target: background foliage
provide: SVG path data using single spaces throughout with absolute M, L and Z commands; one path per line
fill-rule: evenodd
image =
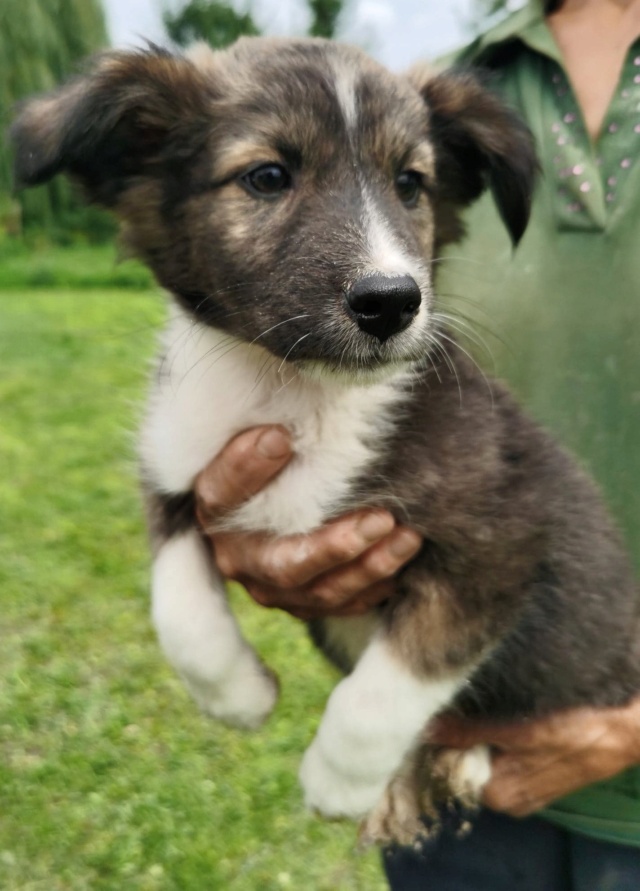
M 98 0 L 1 0 L 0 5 L 0 231 L 18 232 L 22 224 L 29 227 L 35 224 L 56 233 L 65 228 L 95 232 L 103 234 L 113 229 L 97 211 L 83 209 L 69 184 L 59 178 L 48 185 L 20 193 L 17 198 L 12 199 L 12 163 L 5 135 L 15 103 L 25 96 L 52 89 L 63 79 L 75 71 L 80 60 L 106 45 L 107 39 L 102 9 Z
M 168 34 L 179 46 L 185 46 L 199 39 L 205 40 L 217 48 L 224 47 L 243 35 L 256 35 L 260 33 L 250 11 L 240 12 L 227 3 L 208 0 L 192 0 L 176 13 L 166 11 L 163 18 Z M 344 0 L 307 0 L 312 17 L 308 34 L 312 36 L 330 38 L 335 37 L 339 18 L 345 4 Z
M 177 12 L 166 11 L 163 16 L 164 24 L 171 39 L 180 46 L 187 46 L 196 40 L 206 40 L 212 47 L 221 48 L 228 45 L 242 35 L 256 35 L 260 33 L 250 13 L 240 13 L 230 6 L 220 2 L 208 2 L 208 0 L 193 0 Z

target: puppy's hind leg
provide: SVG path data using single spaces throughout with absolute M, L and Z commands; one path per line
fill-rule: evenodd
M 192 527 L 165 539 L 157 550 L 153 568 L 152 585 L 152 615 L 161 645 L 168 659 L 182 677 L 198 705 L 207 713 L 218 719 L 235 726 L 255 728 L 266 719 L 277 699 L 278 687 L 275 677 L 260 661 L 255 653 L 243 638 L 226 600 L 224 585 L 198 530 Z

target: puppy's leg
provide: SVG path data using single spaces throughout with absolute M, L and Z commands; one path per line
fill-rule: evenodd
M 270 713 L 277 698 L 277 683 L 243 638 L 227 603 L 223 582 L 216 569 L 197 529 L 190 528 L 167 539 L 159 546 L 153 566 L 152 591 L 152 614 L 160 642 L 167 657 L 182 677 L 197 703 L 207 713 L 232 725 L 250 728 L 257 727 Z
M 388 783 L 400 768 L 405 758 L 417 743 L 429 719 L 451 701 L 469 674 L 460 670 L 436 677 L 417 677 L 395 652 L 388 637 L 379 632 L 366 649 L 352 673 L 339 684 L 332 693 L 316 736 L 303 758 L 300 775 L 307 805 L 327 816 L 358 818 L 370 811 L 382 796 Z

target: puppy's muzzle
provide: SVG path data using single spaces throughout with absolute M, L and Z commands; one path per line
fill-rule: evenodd
M 345 298 L 349 313 L 362 331 L 373 336 L 382 342 L 407 328 L 419 310 L 421 299 L 420 289 L 412 277 L 406 275 L 389 277 L 379 274 L 373 274 L 357 280 L 346 293 Z

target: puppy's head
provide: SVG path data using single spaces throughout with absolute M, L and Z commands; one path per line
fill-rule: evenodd
M 87 73 L 51 94 L 27 102 L 13 127 L 18 184 L 33 185 L 63 171 L 82 185 L 89 199 L 112 209 L 122 221 L 125 241 L 153 270 L 159 280 L 195 317 L 304 368 L 361 375 L 423 357 L 431 337 L 432 261 L 440 246 L 461 236 L 458 212 L 489 186 L 514 243 L 519 239 L 527 223 L 535 160 L 528 130 L 469 74 L 433 75 L 419 68 L 406 78 L 392 75 L 356 49 L 318 40 L 242 39 L 230 49 L 214 53 L 200 44 L 183 58 L 161 50 L 107 54 L 95 61 Z

